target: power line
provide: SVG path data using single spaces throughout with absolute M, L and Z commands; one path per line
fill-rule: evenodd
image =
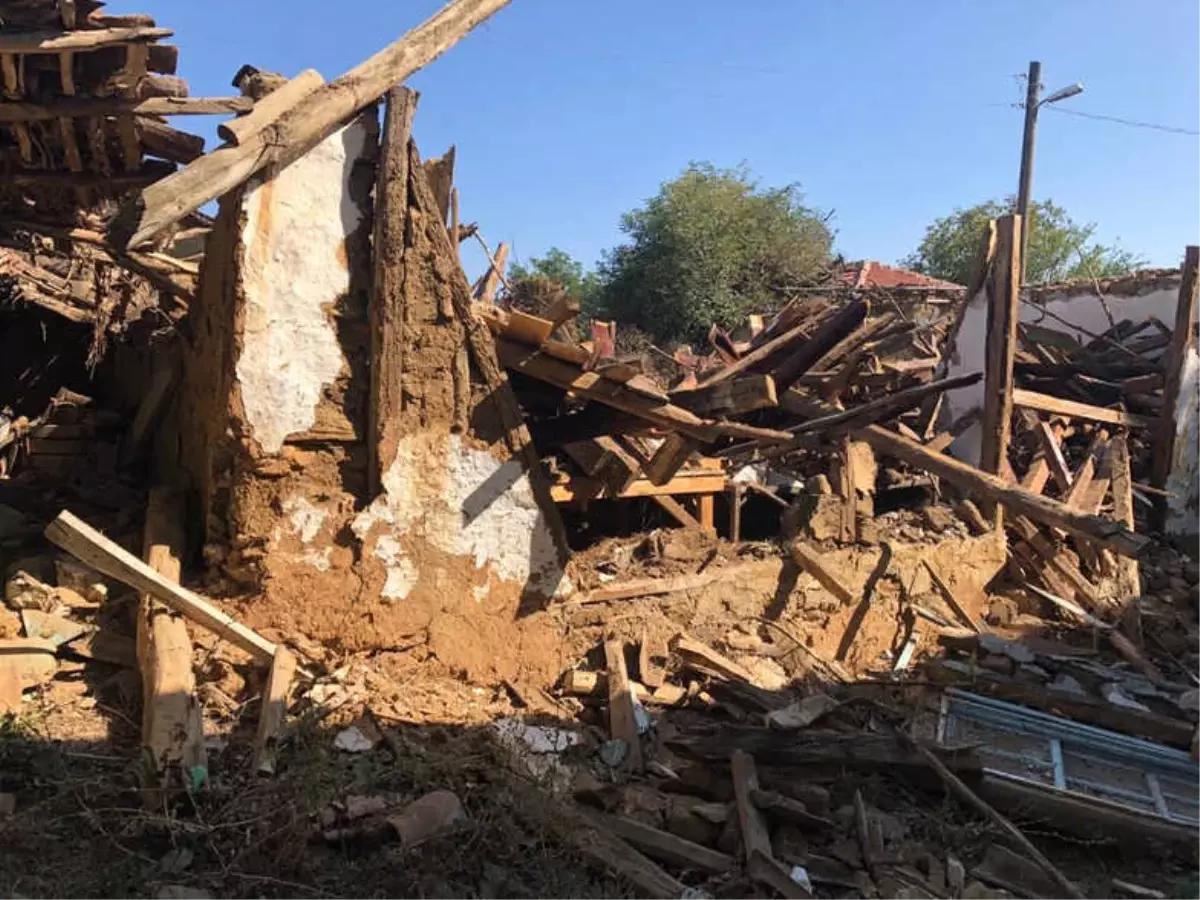
M 1137 121 L 1111 116 L 1084 112 L 1054 105 L 1046 105 L 1045 108 L 1051 111 L 1095 120 L 1106 121 L 1133 127 L 1137 127 L 1170 133 L 1200 136 L 1200 131 L 1193 130 L 1158 124 Z

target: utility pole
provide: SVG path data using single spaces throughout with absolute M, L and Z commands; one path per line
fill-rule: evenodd
M 1020 284 L 1024 285 L 1030 226 L 1028 211 L 1031 193 L 1037 117 L 1040 104 L 1041 76 L 1041 64 L 1037 61 L 1031 61 L 1028 69 L 1023 139 L 1016 213 L 1021 223 Z

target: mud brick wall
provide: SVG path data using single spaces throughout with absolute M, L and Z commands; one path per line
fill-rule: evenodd
M 244 616 L 250 626 L 300 634 L 349 647 L 393 646 L 418 633 L 435 644 L 437 633 L 446 635 L 438 654 L 468 668 L 521 640 L 512 630 L 520 609 L 567 589 L 561 544 L 554 536 L 557 512 L 538 504 L 525 467 L 508 452 L 488 388 L 467 359 L 465 325 L 447 313 L 447 291 L 465 288 L 465 276 L 435 230 L 446 226 L 415 197 L 409 205 L 404 254 L 404 399 L 399 446 L 377 496 L 367 496 L 366 441 L 369 386 L 372 198 L 380 132 L 373 111 L 333 135 L 300 161 L 224 200 L 208 250 L 184 378 L 183 460 L 204 518 L 205 557 L 247 598 Z M 470 396 L 469 417 L 458 407 Z

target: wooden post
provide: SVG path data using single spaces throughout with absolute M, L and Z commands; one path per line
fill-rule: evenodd
M 624 765 L 629 771 L 642 772 L 643 760 L 634 707 L 634 699 L 625 661 L 623 642 L 613 639 L 604 641 L 604 650 L 607 672 L 610 732 L 612 738 L 622 740 L 626 743 L 627 749 Z
M 698 495 L 698 518 L 701 528 L 705 531 L 715 534 L 714 515 L 714 495 L 710 493 Z
M 1022 228 L 1020 216 L 1010 215 L 997 219 L 997 245 L 988 292 L 988 318 L 985 361 L 985 394 L 982 421 L 982 441 L 979 467 L 988 474 L 999 475 L 1006 460 L 1011 432 L 1014 379 L 1014 366 L 1017 332 L 1021 262 L 1020 239 Z M 990 510 L 998 529 L 1002 520 L 999 508 L 992 504 Z
M 409 152 L 412 122 L 420 95 L 404 87 L 395 87 L 388 93 L 376 180 L 373 251 L 373 281 L 369 312 L 371 329 L 368 470 L 370 497 L 379 493 L 384 475 L 393 462 L 399 445 L 401 425 L 403 364 L 405 226 L 407 219 Z
M 1111 440 L 1109 446 L 1109 457 L 1111 469 L 1111 488 L 1113 499 L 1113 518 L 1124 525 L 1131 531 L 1135 531 L 1135 522 L 1132 489 L 1132 478 L 1128 445 L 1124 435 L 1118 435 Z M 1118 601 L 1133 603 L 1141 594 L 1139 565 L 1136 559 L 1124 557 L 1117 562 L 1117 579 Z
M 728 500 L 730 508 L 730 526 L 729 539 L 735 543 L 741 541 L 741 511 L 744 493 L 744 486 L 737 484 L 733 484 L 728 491 Z
M 1181 384 L 1182 367 L 1189 350 L 1195 350 L 1196 345 L 1192 335 L 1192 321 L 1196 317 L 1198 289 L 1198 268 L 1200 264 L 1200 246 L 1187 246 L 1185 255 L 1172 340 L 1164 356 L 1165 376 L 1162 407 L 1155 433 L 1152 479 L 1152 486 L 1164 490 L 1173 464 L 1177 426 L 1176 411 Z M 1156 502 L 1155 525 L 1161 529 L 1165 524 L 1167 508 L 1165 498 Z
M 207 765 L 200 710 L 193 673 L 192 646 L 184 618 L 155 600 L 149 593 L 140 595 L 137 634 L 137 654 L 142 677 L 143 693 L 142 743 L 150 751 L 156 767 L 180 765 L 186 774 Z M 159 487 L 151 490 L 147 506 L 143 540 L 145 563 L 167 580 L 178 582 L 181 574 L 181 558 L 185 542 L 183 519 L 184 505 L 178 492 Z M 154 803 L 157 792 L 149 791 L 146 796 L 147 803 Z

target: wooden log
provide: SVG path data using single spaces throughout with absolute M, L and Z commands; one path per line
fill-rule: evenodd
M 1153 420 L 1147 417 L 1105 408 L 1053 396 L 1025 389 L 1017 388 L 1012 391 L 1013 404 L 1019 407 L 1037 410 L 1053 414 L 1128 427 L 1148 428 L 1153 424 Z
M 772 373 L 779 391 L 786 391 L 834 347 L 847 337 L 855 332 L 865 320 L 869 311 L 869 304 L 861 299 L 851 302 L 824 321 L 811 337 L 790 354 Z
M 982 419 L 982 439 L 979 468 L 986 473 L 999 476 L 1007 459 L 1011 428 L 1014 382 L 1014 367 L 1019 315 L 1019 296 L 1021 276 L 1021 245 L 1022 221 L 1020 216 L 1010 215 L 997 219 L 997 242 L 988 294 L 988 322 L 985 358 L 985 392 Z M 984 510 L 985 514 L 996 512 L 997 523 L 999 513 L 989 508 Z
M 281 115 L 324 84 L 324 78 L 315 69 L 304 70 L 256 102 L 249 114 L 220 124 L 217 129 L 219 136 L 225 141 L 236 146 L 244 143 L 277 119 Z
M 623 767 L 635 773 L 643 770 L 643 761 L 639 734 L 634 709 L 634 699 L 626 666 L 623 642 L 614 639 L 605 641 L 604 647 L 607 675 L 610 733 L 613 740 L 623 740 L 628 748 Z
M 632 819 L 616 816 L 606 816 L 596 815 L 596 820 L 626 842 L 651 857 L 686 869 L 721 874 L 733 869 L 735 861 L 732 857 Z
M 178 163 L 188 163 L 202 156 L 205 142 L 203 137 L 179 130 L 154 119 L 142 117 L 135 120 L 136 136 L 147 154 Z
M 131 115 L 140 116 L 213 115 L 247 112 L 253 108 L 253 101 L 245 97 L 193 98 L 183 97 L 159 97 L 140 99 L 70 97 L 57 100 L 52 104 L 41 104 L 30 102 L 0 102 L 0 123 L 30 122 L 54 119 L 61 116 L 71 118 Z
M 174 223 L 247 180 L 251 175 L 269 167 L 281 167 L 305 154 L 347 120 L 446 51 L 474 27 L 507 4 L 510 0 L 453 0 L 430 19 L 360 65 L 301 100 L 291 111 L 243 144 L 222 149 L 201 158 L 176 175 L 146 191 L 125 209 L 121 224 L 114 223 L 114 237 L 135 247 L 149 240 Z
M 370 340 L 370 378 L 368 412 L 368 475 L 370 496 L 377 496 L 386 473 L 394 463 L 402 433 L 401 416 L 403 399 L 405 239 L 408 208 L 411 130 L 419 95 L 405 87 L 397 87 L 388 92 L 376 176 L 372 252 L 372 288 L 369 302 Z
M 151 41 L 172 36 L 174 32 L 170 29 L 149 27 L 125 27 L 55 32 L 45 31 L 31 31 L 27 32 L 9 31 L 0 32 L 0 52 L 22 54 L 55 53 L 66 51 L 90 51 L 123 44 Z
M 45 535 L 52 543 L 94 569 L 137 590 L 150 595 L 172 609 L 200 624 L 247 652 L 257 661 L 264 664 L 272 662 L 276 648 L 274 644 L 236 621 L 201 597 L 170 580 L 64 509 L 46 528 Z
M 193 672 L 192 645 L 185 621 L 144 591 L 140 596 L 137 633 L 137 654 L 143 689 L 142 743 L 149 751 L 157 768 L 180 765 L 185 773 L 207 765 L 201 714 Z M 146 565 L 165 579 L 177 583 L 181 576 L 186 534 L 183 521 L 185 506 L 180 492 L 158 486 L 150 491 L 144 529 L 144 554 Z
M 799 568 L 813 576 L 818 582 L 844 605 L 848 605 L 854 601 L 854 595 L 824 567 L 819 558 L 819 553 L 799 540 L 789 543 L 788 550 L 790 558 Z
M 673 402 L 701 416 L 714 416 L 739 415 L 779 405 L 774 381 L 770 375 L 763 374 L 759 375 L 752 374 L 743 376 L 735 380 L 729 380 L 688 390 L 676 390 L 669 393 Z
M 479 293 L 479 301 L 487 306 L 494 303 L 496 293 L 501 282 L 504 278 L 504 270 L 509 252 L 509 245 L 502 241 L 498 246 L 494 257 L 489 257 L 490 266 L 486 275 Z M 553 332 L 553 326 L 549 330 Z
M 741 749 L 733 751 L 730 764 L 741 835 L 744 860 L 749 861 L 755 853 L 760 853 L 769 859 L 773 858 L 773 854 L 769 831 L 764 815 L 753 802 L 753 794 L 760 789 L 754 757 Z
M 272 660 L 263 693 L 255 742 L 254 771 L 262 773 L 273 773 L 275 769 L 274 743 L 286 718 L 292 684 L 297 667 L 297 659 L 286 647 L 278 646 Z

